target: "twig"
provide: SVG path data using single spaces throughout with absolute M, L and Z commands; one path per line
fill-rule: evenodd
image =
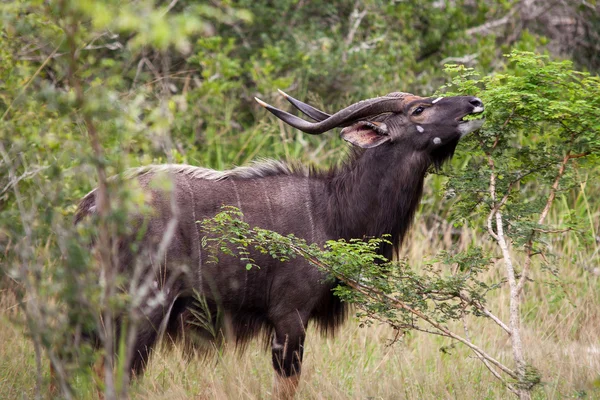
M 468 54 L 461 57 L 447 57 L 440 61 L 440 65 L 444 65 L 449 63 L 468 64 L 469 64 L 477 59 L 478 55 L 478 53 L 474 53 L 472 54 Z
M 486 34 L 493 29 L 500 26 L 507 24 L 518 9 L 518 7 L 512 7 L 510 12 L 508 14 L 501 18 L 493 21 L 489 21 L 481 25 L 466 30 L 465 33 L 469 36 L 484 33 L 482 34 Z
M 344 42 L 348 46 L 353 42 L 354 38 L 355 35 L 361 23 L 363 18 L 367 15 L 367 10 L 364 10 L 360 12 L 359 13 L 357 9 L 356 8 L 352 14 L 351 13 L 351 18 L 355 18 L 353 24 L 346 37 Z
M 550 229 L 533 228 L 533 230 L 537 232 L 553 234 L 558 233 L 564 233 L 568 232 L 572 230 L 572 228 L 559 229 L 549 230 Z M 540 254 L 539 251 L 538 254 Z
M 460 298 L 468 303 L 473 305 L 488 317 L 494 321 L 498 325 L 510 335 L 512 335 L 512 331 L 506 324 L 490 311 L 477 301 L 474 301 L 467 296 L 463 293 L 460 293 Z
M 31 177 L 35 175 L 40 172 L 49 168 L 48 166 L 43 166 L 45 167 L 39 167 L 33 170 L 24 172 L 21 176 L 17 177 L 14 177 L 9 179 L 9 183 L 0 191 L 0 195 L 4 194 L 6 192 L 11 189 L 14 185 L 16 185 L 21 181 Z
M 358 2 L 357 2 L 353 11 L 350 15 L 351 24 L 351 28 L 350 28 L 346 37 L 344 41 L 345 45 L 345 49 L 342 55 L 342 60 L 344 63 L 347 59 L 348 48 L 353 41 L 356 33 L 363 19 L 367 15 L 367 11 L 366 9 L 360 12 L 358 10 Z
M 377 300 L 377 296 L 383 298 L 400 309 L 404 309 L 434 327 L 447 336 L 452 338 L 464 344 L 472 350 L 493 364 L 505 373 L 514 379 L 518 379 L 518 375 L 513 371 L 488 354 L 482 349 L 468 340 L 450 330 L 421 312 L 411 307 L 405 303 L 384 293 L 380 292 L 356 282 L 341 274 L 333 271 L 324 264 L 302 249 L 292 245 L 292 249 L 298 254 L 306 258 L 313 264 L 331 272 L 345 284 L 362 294 L 372 299 Z
M 493 172 L 490 175 L 490 181 L 489 192 L 493 193 L 492 198 L 492 210 L 488 216 L 487 223 L 487 228 L 490 235 L 497 241 L 499 240 L 498 236 L 494 230 L 492 225 L 493 221 L 493 217 L 499 208 L 495 203 L 496 183 L 496 179 L 494 171 L 495 166 L 493 160 L 489 154 L 487 156 L 489 166 Z
M 161 16 L 165 16 L 167 13 L 171 11 L 173 7 L 177 4 L 179 0 L 172 0 L 170 3 L 161 14 Z
M 39 74 L 47 64 L 55 55 L 62 44 L 63 39 L 59 44 L 53 51 L 45 60 L 42 64 L 25 84 L 21 89 L 18 95 L 13 100 L 7 108 L 0 118 L 1 122 L 7 115 L 17 100 L 26 90 L 33 81 Z
M 506 381 L 490 364 L 487 360 L 476 353 L 477 358 L 484 364 L 486 368 L 512 392 L 516 395 L 519 395 L 515 388 Z M 461 319 L 465 333 L 465 337 L 471 342 L 470 334 L 466 322 L 464 314 Z

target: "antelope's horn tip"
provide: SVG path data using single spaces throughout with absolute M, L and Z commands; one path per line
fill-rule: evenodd
M 279 93 L 287 99 L 290 96 L 284 92 L 280 89 L 277 89 Z
M 268 108 L 269 106 L 268 104 L 256 97 L 254 97 L 255 101 L 261 106 L 265 108 Z

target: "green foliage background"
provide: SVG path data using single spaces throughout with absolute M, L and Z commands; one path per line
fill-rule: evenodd
M 278 1 L 162 1 L 19 0 L 0 3 L 0 287 L 38 295 L 50 325 L 41 330 L 41 343 L 49 344 L 66 338 L 73 324 L 88 322 L 90 309 L 64 306 L 75 303 L 94 305 L 99 295 L 97 275 L 81 245 L 88 232 L 73 229 L 72 218 L 79 199 L 96 185 L 95 168 L 101 164 L 111 176 L 133 166 L 167 162 L 185 163 L 223 169 L 261 157 L 297 160 L 322 168 L 344 159 L 346 146 L 332 132 L 321 137 L 308 136 L 278 123 L 253 102 L 255 96 L 285 109 L 285 102 L 277 93 L 278 88 L 329 112 L 358 100 L 402 90 L 420 95 L 459 92 L 481 95 L 489 112 L 486 129 L 462 142 L 452 166 L 429 180 L 421 212 L 482 233 L 491 202 L 484 195 L 489 170 L 484 157 L 493 156 L 499 171 L 499 197 L 509 193 L 507 228 L 516 245 L 526 246 L 537 226 L 534 216 L 544 205 L 541 201 L 555 178 L 556 165 L 566 153 L 585 154 L 567 174 L 560 193 L 559 210 L 565 215 L 563 227 L 577 233 L 576 242 L 592 251 L 597 246 L 598 172 L 599 116 L 598 61 L 589 44 L 600 29 L 597 10 L 577 4 L 569 12 L 586 21 L 584 32 L 577 33 L 587 41 L 564 52 L 543 24 L 518 18 L 524 7 L 519 0 L 325 1 L 282 0 Z M 122 222 L 129 202 L 140 200 L 115 180 L 108 189 L 115 206 L 109 218 Z M 104 151 L 100 157 L 90 149 L 87 122 L 93 122 Z M 573 265 L 588 271 L 598 259 L 573 257 Z M 505 16 L 509 21 L 498 29 L 478 29 Z M 532 245 L 538 252 L 544 247 L 545 235 L 538 235 Z M 66 301 L 57 304 L 43 301 L 58 297 Z M 586 186 L 586 197 L 572 189 Z M 445 70 L 444 63 L 466 65 Z

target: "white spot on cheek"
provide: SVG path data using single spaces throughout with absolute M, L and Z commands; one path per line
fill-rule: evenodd
M 437 98 L 431 102 L 433 103 L 431 104 L 434 104 L 438 102 L 442 99 L 443 99 L 443 97 L 439 97 Z
M 424 132 L 424 128 L 422 126 L 418 125 L 417 124 L 416 129 L 421 133 L 423 133 Z
M 439 137 L 435 137 L 433 140 L 433 143 L 437 145 L 440 144 L 441 144 L 441 139 Z

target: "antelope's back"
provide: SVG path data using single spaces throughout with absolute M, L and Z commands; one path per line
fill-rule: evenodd
M 243 219 L 251 225 L 275 231 L 282 234 L 293 234 L 311 243 L 324 243 L 331 235 L 325 213 L 325 182 L 311 177 L 286 173 L 252 177 L 225 176 L 220 172 L 198 168 L 194 170 L 174 167 L 170 169 L 149 169 L 132 177 L 132 186 L 138 186 L 144 193 L 144 206 L 130 212 L 129 233 L 121 239 L 119 260 L 121 270 L 126 273 L 131 272 L 139 263 L 146 264 L 145 269 L 154 269 L 164 285 L 165 276 L 181 275 L 187 277 L 181 290 L 198 290 L 215 297 L 225 305 L 240 306 L 240 302 L 253 303 L 258 307 L 267 306 L 268 297 L 286 296 L 285 287 L 295 287 L 299 293 L 310 292 L 309 282 L 321 279 L 321 273 L 302 260 L 282 263 L 267 255 L 255 253 L 250 255 L 260 268 L 245 269 L 247 262 L 219 253 L 217 263 L 202 244 L 202 239 L 205 235 L 200 222 L 217 214 L 226 206 L 237 207 L 243 214 Z M 75 219 L 78 223 L 87 215 L 95 212 L 95 192 L 91 192 L 81 202 Z M 167 245 L 164 254 L 157 255 L 157 250 L 166 241 Z M 266 287 L 274 291 L 265 296 Z M 140 240 L 137 246 L 131 245 Z M 240 300 L 241 292 L 245 298 Z

